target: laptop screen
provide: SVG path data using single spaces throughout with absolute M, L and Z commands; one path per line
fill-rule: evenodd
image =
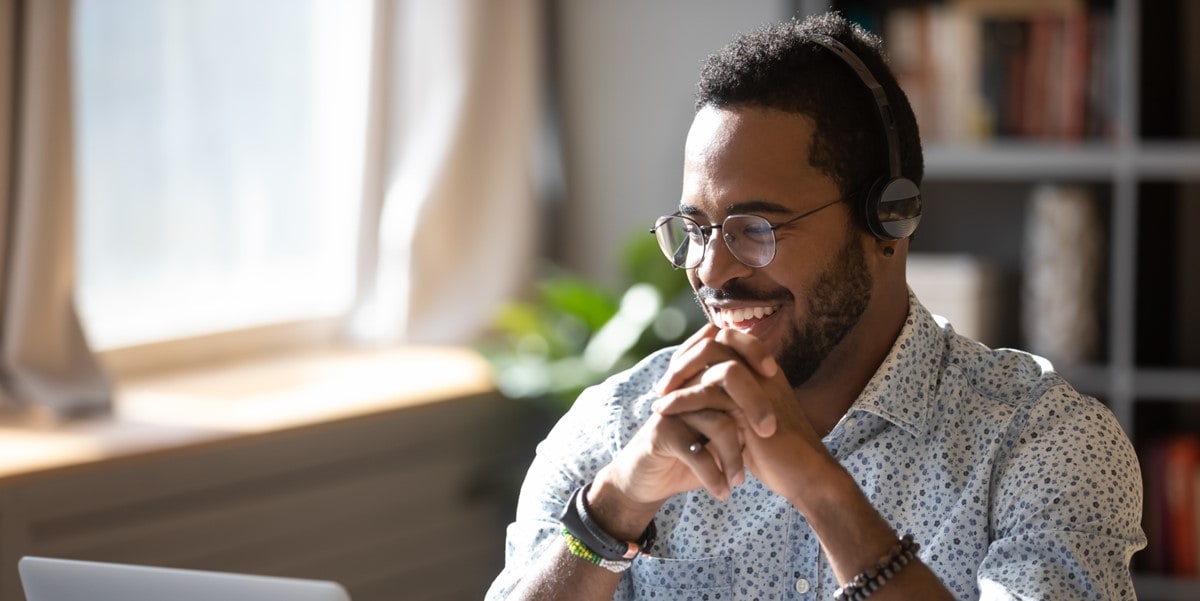
M 27 556 L 19 561 L 19 570 L 27 601 L 210 601 L 217 599 L 244 601 L 350 601 L 348 594 L 340 584 L 328 581 L 273 577 L 229 573 L 59 559 Z

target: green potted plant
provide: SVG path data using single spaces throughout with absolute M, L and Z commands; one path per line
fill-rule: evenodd
M 493 334 L 478 348 L 493 366 L 497 388 L 505 396 L 543 403 L 557 413 L 565 412 L 582 390 L 631 365 L 654 350 L 679 343 L 704 322 L 684 273 L 664 261 L 653 237 L 640 232 L 622 247 L 623 288 L 614 293 L 561 269 L 550 267 L 546 276 L 538 282 L 532 299 L 503 306 L 495 321 Z

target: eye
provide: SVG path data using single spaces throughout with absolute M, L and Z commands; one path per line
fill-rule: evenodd
M 703 239 L 704 235 L 704 228 L 697 223 L 688 219 L 680 219 L 682 232 L 688 237 L 694 239 Z
M 726 234 L 734 236 L 736 238 L 741 238 L 749 242 L 766 242 L 770 241 L 773 235 L 773 230 L 771 224 L 763 218 L 755 216 L 745 216 L 737 219 L 736 227 L 729 227 L 734 224 L 726 224 L 727 231 Z
M 743 234 L 749 236 L 763 236 L 770 235 L 772 229 L 769 223 L 763 221 L 760 223 L 752 223 L 743 228 Z

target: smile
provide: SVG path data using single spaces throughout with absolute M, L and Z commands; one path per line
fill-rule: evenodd
M 749 307 L 726 309 L 712 308 L 714 321 L 719 327 L 744 329 L 750 326 L 755 322 L 771 315 L 776 311 L 776 307 L 764 306 L 758 307 Z

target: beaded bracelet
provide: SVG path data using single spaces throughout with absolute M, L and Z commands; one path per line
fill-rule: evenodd
M 606 569 L 611 572 L 620 573 L 628 569 L 632 564 L 632 560 L 625 560 L 617 561 L 605 559 L 589 548 L 579 539 L 572 534 L 570 530 L 564 527 L 561 532 L 568 550 L 571 555 L 585 560 Z
M 869 569 L 857 575 L 834 593 L 834 601 L 861 601 L 865 599 L 898 573 L 915 557 L 920 547 L 919 543 L 915 543 L 911 534 L 906 534 L 892 548 L 889 554 L 880 558 L 875 569 Z
M 619 561 L 631 560 L 642 554 L 648 554 L 653 545 L 657 535 L 655 523 L 652 519 L 637 541 L 627 541 L 614 538 L 592 518 L 586 500 L 590 484 L 577 488 L 564 507 L 560 516 L 561 525 L 570 532 L 573 537 L 595 554 L 606 560 Z

